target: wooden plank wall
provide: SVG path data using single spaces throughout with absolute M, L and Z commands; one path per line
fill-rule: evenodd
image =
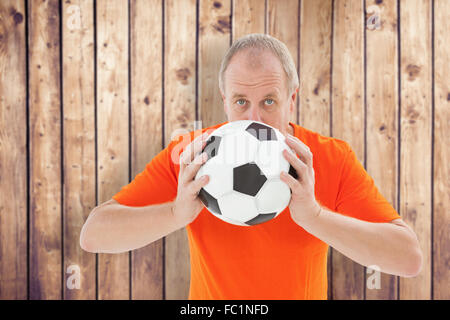
M 424 254 L 423 270 L 418 277 L 409 279 L 382 274 L 380 290 L 366 285 L 371 271 L 330 248 L 328 258 L 329 299 L 450 299 L 449 175 L 450 75 L 449 1 L 445 0 L 181 0 L 97 0 L 2 0 L 0 9 L 0 299 L 186 299 L 189 288 L 189 253 L 186 231 L 181 230 L 141 249 L 116 255 L 86 253 L 79 246 L 80 229 L 92 209 L 108 199 L 136 176 L 155 155 L 168 144 L 176 130 L 190 130 L 226 121 L 217 78 L 222 56 L 235 39 L 252 32 L 272 34 L 287 45 L 298 68 L 300 80 L 299 98 L 290 119 L 311 130 L 348 141 L 380 190 L 417 234 Z M 70 285 L 75 275 L 80 275 L 80 289 Z

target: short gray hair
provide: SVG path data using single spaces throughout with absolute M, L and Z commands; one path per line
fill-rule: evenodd
M 235 41 L 223 57 L 219 73 L 219 87 L 222 92 L 225 93 L 225 72 L 233 56 L 240 51 L 252 48 L 256 49 L 269 50 L 278 58 L 285 72 L 287 79 L 287 84 L 288 94 L 291 94 L 299 85 L 299 79 L 296 67 L 288 48 L 283 42 L 267 34 L 254 33 L 243 36 Z

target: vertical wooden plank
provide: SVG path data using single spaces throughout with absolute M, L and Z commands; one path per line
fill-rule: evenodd
M 450 270 L 449 266 L 450 256 L 450 235 L 449 237 L 450 205 L 449 195 L 450 185 L 449 181 L 450 173 L 450 151 L 449 153 L 450 140 L 448 132 L 450 121 L 450 85 L 449 81 L 450 69 L 449 63 L 450 59 L 450 22 L 447 15 L 450 11 L 450 2 L 445 0 L 434 0 L 435 27 L 434 32 L 434 48 L 435 52 L 434 77 L 434 99 L 435 101 L 434 120 L 434 207 L 433 228 L 434 232 L 433 255 L 433 299 L 450 299 Z
M 28 1 L 29 25 L 29 80 L 30 170 L 30 270 L 30 299 L 58 299 L 62 298 L 61 285 L 61 192 L 61 131 L 60 88 L 60 37 L 59 28 L 60 24 L 59 7 L 59 2 L 55 0 L 49 0 L 44 2 Z
M 265 1 L 259 0 L 253 0 L 241 1 L 233 0 L 232 25 L 232 37 L 233 41 L 238 39 L 243 36 L 250 33 L 265 33 L 266 14 L 265 5 Z
M 286 0 L 282 1 L 272 0 L 267 0 L 267 14 L 268 18 L 267 25 L 267 33 L 283 42 L 287 46 L 298 71 L 298 63 L 297 59 L 299 47 L 299 30 L 298 26 L 299 20 L 299 0 Z M 297 117 L 299 100 L 297 96 L 296 105 L 290 116 L 290 121 L 297 123 L 298 121 Z
M 81 229 L 89 214 L 96 205 L 95 191 L 95 123 L 94 78 L 94 30 L 93 3 L 89 0 L 67 0 L 62 2 L 63 88 L 63 108 L 64 112 L 63 135 L 64 159 L 63 163 L 64 175 L 64 196 L 63 200 L 64 214 L 63 225 L 64 249 L 64 299 L 96 299 L 96 256 L 81 249 L 79 243 Z M 80 275 L 80 288 L 74 288 L 75 283 L 71 280 L 75 275 Z
M 27 145 L 26 129 L 27 125 L 26 102 L 26 63 L 25 12 L 24 1 L 7 0 L 0 2 L 0 183 L 1 187 L 0 199 L 0 299 L 27 299 Z
M 97 28 L 97 97 L 98 177 L 98 199 L 99 203 L 109 200 L 121 187 L 129 182 L 129 127 L 128 118 L 129 114 L 128 97 L 128 4 L 126 0 L 115 1 L 99 0 L 97 4 L 96 16 Z M 129 252 L 119 254 L 98 254 L 98 299 L 129 299 Z
M 431 171 L 431 86 L 432 82 L 431 75 L 432 56 L 431 41 L 431 2 L 426 0 L 402 1 L 400 3 L 401 53 L 400 69 L 401 95 L 401 111 L 400 194 L 400 208 L 402 217 L 412 228 L 416 233 L 420 243 L 423 255 L 423 264 L 421 273 L 416 278 L 400 278 L 400 299 L 430 299 L 431 295 L 431 183 L 430 175 Z
M 200 0 L 199 7 L 199 28 L 198 77 L 199 97 L 198 112 L 203 127 L 207 127 L 227 120 L 221 95 L 219 90 L 218 81 L 218 77 L 222 59 L 229 47 L 231 32 L 231 8 L 229 0 L 216 1 Z
M 331 48 L 332 0 L 301 0 L 300 55 L 300 88 L 299 92 L 300 108 L 300 123 L 309 129 L 329 137 L 330 133 L 330 106 Z
M 327 136 L 331 136 L 330 127 L 331 122 L 330 113 L 331 104 L 330 89 L 331 70 L 332 14 L 332 0 L 301 0 L 300 35 L 300 62 L 299 68 L 300 88 L 298 93 L 299 107 L 299 124 L 323 135 Z M 328 294 L 328 299 L 332 298 L 331 249 L 329 247 L 327 260 Z
M 190 131 L 194 129 L 196 95 L 195 91 L 196 79 L 196 0 L 190 0 L 182 1 L 170 0 L 165 2 L 165 42 L 164 101 L 164 130 L 165 146 L 169 143 L 172 135 L 176 129 L 185 129 Z M 189 291 L 190 270 L 189 253 L 189 248 L 186 229 L 183 228 L 165 237 L 165 285 L 166 299 L 187 299 Z
M 131 155 L 132 177 L 143 171 L 147 163 L 161 150 L 162 144 L 162 31 L 162 0 L 138 0 L 130 2 L 130 14 L 131 86 L 131 141 L 132 145 Z M 163 238 L 149 245 L 133 251 L 132 256 L 132 299 L 163 299 Z
M 397 65 L 398 61 L 397 28 L 397 6 L 395 1 L 387 1 L 381 2 L 374 0 L 366 0 L 366 61 L 367 143 L 367 164 L 366 169 L 385 198 L 395 207 L 397 202 L 397 169 L 396 165 L 398 152 L 397 148 L 398 124 L 398 70 Z M 380 288 L 366 287 L 366 299 L 397 299 L 397 277 L 381 272 Z
M 332 132 L 333 136 L 347 141 L 355 152 L 359 160 L 364 164 L 364 54 L 363 49 L 364 13 L 362 0 L 340 0 L 334 2 L 334 18 L 332 87 Z M 332 264 L 333 274 L 333 299 L 364 299 L 364 267 L 346 257 L 337 251 L 333 250 Z

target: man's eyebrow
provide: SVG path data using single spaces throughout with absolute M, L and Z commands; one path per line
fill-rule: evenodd
M 247 95 L 243 94 L 234 93 L 232 97 L 232 99 L 239 98 L 245 98 L 246 96 Z M 266 94 L 264 98 L 273 97 L 277 98 L 279 96 L 274 92 L 270 92 L 272 93 Z
M 232 97 L 234 100 L 234 98 L 247 97 L 243 94 L 234 93 Z
M 266 98 L 269 97 L 273 97 L 278 98 L 278 94 L 274 92 L 272 92 L 268 94 L 264 97 Z

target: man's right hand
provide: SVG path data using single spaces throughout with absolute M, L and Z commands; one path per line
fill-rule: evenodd
M 199 169 L 208 159 L 206 152 L 200 153 L 206 145 L 209 133 L 205 131 L 205 133 L 193 140 L 180 155 L 180 169 L 178 181 L 178 187 L 177 196 L 173 203 L 172 210 L 175 220 L 179 222 L 183 227 L 194 221 L 197 216 L 203 208 L 203 204 L 198 197 L 198 193 L 209 181 L 209 176 L 205 175 L 196 180 L 195 177 Z

